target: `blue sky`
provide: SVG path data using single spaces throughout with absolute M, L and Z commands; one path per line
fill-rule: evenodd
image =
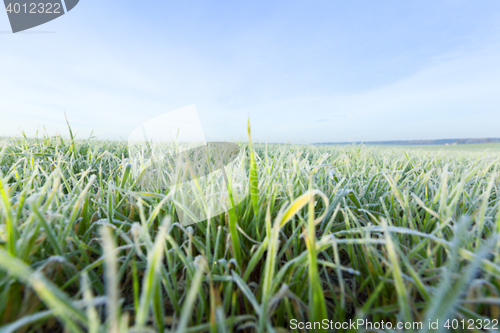
M 208 141 L 246 139 L 246 119 L 250 117 L 254 139 L 260 141 L 304 143 L 318 142 L 500 137 L 500 2 L 495 0 L 455 1 L 149 1 L 81 0 L 75 9 L 58 19 L 23 33 L 11 34 L 7 14 L 0 12 L 0 136 L 20 135 L 20 127 L 32 137 L 38 129 L 53 134 L 57 131 L 65 134 L 64 110 L 79 138 L 85 138 L 92 132 L 102 138 L 125 138 L 138 125 L 166 112 L 192 104 L 196 105 Z

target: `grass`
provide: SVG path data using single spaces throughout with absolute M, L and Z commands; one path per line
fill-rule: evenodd
M 498 172 L 500 154 L 494 151 L 476 152 L 388 149 L 366 146 L 327 146 L 241 145 L 248 162 L 244 166 L 249 175 L 247 198 L 230 212 L 190 226 L 176 224 L 175 207 L 164 190 L 145 191 L 129 166 L 127 146 L 123 143 L 43 137 L 36 139 L 16 138 L 5 140 L 0 147 L 0 333 L 56 331 L 81 332 L 231 332 L 238 329 L 244 332 L 282 332 L 290 330 L 290 320 L 346 322 L 350 319 L 368 319 L 373 322 L 423 322 L 422 331 L 428 330 L 426 322 L 440 319 L 440 331 L 449 331 L 443 326 L 447 319 L 470 320 L 500 318 L 500 186 Z
M 484 143 L 482 144 L 471 144 L 449 145 L 392 145 L 368 145 L 371 147 L 377 146 L 376 147 L 392 149 L 397 148 L 407 150 L 418 150 L 439 151 L 450 152 L 454 151 L 459 152 L 484 152 L 486 153 L 491 152 L 496 153 L 500 152 L 500 143 Z

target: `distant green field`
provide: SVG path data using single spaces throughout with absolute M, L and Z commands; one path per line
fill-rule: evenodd
M 483 144 L 477 144 L 455 145 L 366 145 L 372 147 L 376 147 L 392 149 L 396 148 L 405 149 L 419 150 L 446 151 L 471 151 L 476 152 L 485 151 L 500 152 L 500 143 L 487 143 Z

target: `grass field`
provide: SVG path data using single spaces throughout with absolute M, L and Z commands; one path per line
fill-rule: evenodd
M 399 145 L 368 145 L 371 147 L 377 147 L 390 149 L 397 148 L 407 150 L 423 150 L 438 151 L 449 152 L 453 151 L 460 152 L 486 152 L 484 153 L 493 152 L 500 152 L 500 143 L 486 143 L 482 144 L 472 144 L 450 145 L 405 145 L 407 146 Z
M 291 320 L 317 322 L 327 319 L 339 323 L 362 319 L 375 323 L 389 322 L 396 332 L 396 324 L 422 322 L 422 327 L 412 324 L 403 331 L 427 331 L 429 321 L 439 320 L 439 331 L 481 331 L 479 324 L 500 330 L 492 320 L 500 318 L 500 275 L 499 152 L 469 152 L 351 146 L 255 146 L 241 145 L 245 152 L 250 194 L 237 208 L 210 220 L 187 226 L 176 223 L 174 207 L 167 193 L 144 191 L 129 171 L 126 144 L 116 142 L 76 141 L 55 137 L 30 140 L 23 138 L 4 140 L 0 155 L 0 332 L 148 332 L 163 331 L 186 332 L 291 332 Z

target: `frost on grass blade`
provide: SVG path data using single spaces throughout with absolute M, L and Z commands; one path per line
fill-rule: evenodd
M 223 142 L 206 142 L 201 124 L 195 106 L 194 105 L 163 114 L 137 127 L 129 136 L 129 154 L 134 176 L 142 190 L 154 192 L 170 192 L 180 222 L 185 225 L 202 221 L 225 212 L 234 207 L 246 197 L 246 186 L 248 178 L 243 164 L 244 160 L 238 144 Z

